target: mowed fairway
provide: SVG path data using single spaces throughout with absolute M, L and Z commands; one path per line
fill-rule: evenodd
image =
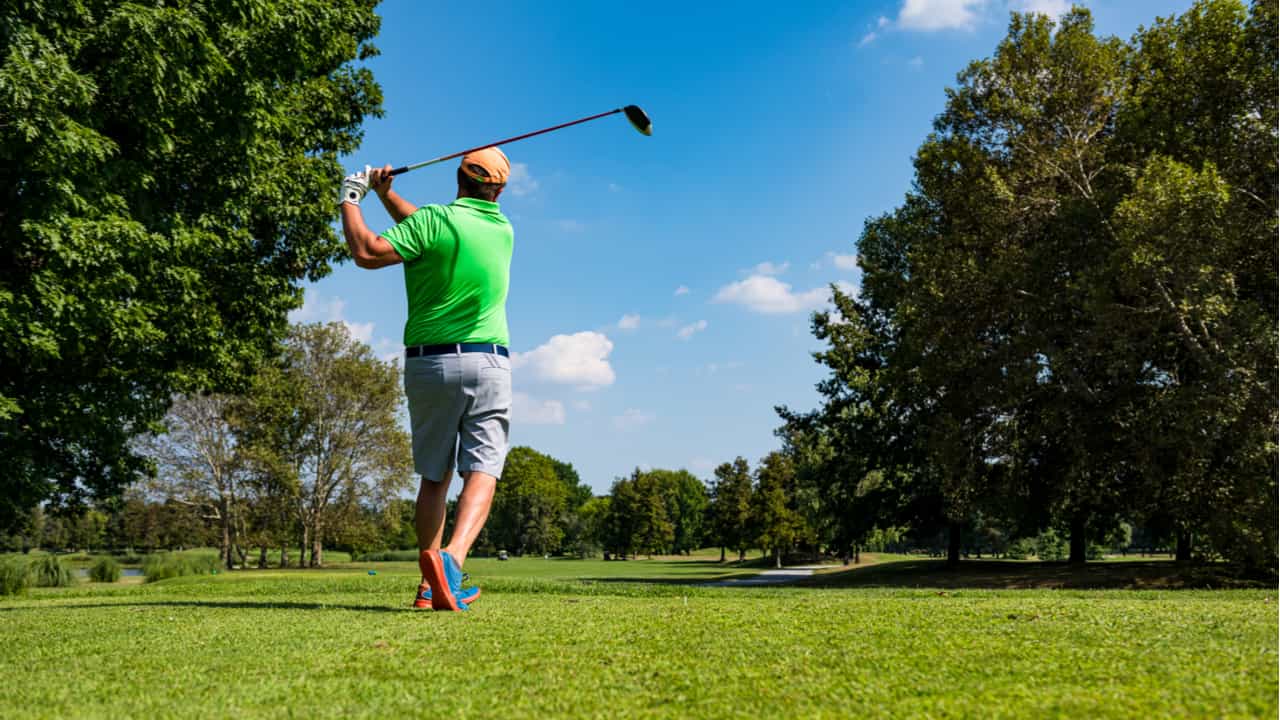
M 1181 591 L 1102 591 L 785 588 L 705 588 L 688 583 L 744 572 L 709 563 L 646 561 L 615 563 L 519 559 L 506 563 L 478 559 L 468 565 L 484 593 L 471 612 L 452 614 L 409 609 L 416 573 L 411 563 L 387 563 L 321 571 L 254 571 L 143 584 L 85 585 L 66 590 L 42 590 L 0 601 L 0 665 L 8 670 L 0 691 L 0 717 L 374 717 L 427 718 L 526 717 L 1275 717 L 1277 712 L 1277 593 L 1273 590 Z M 631 582 L 648 576 L 676 582 Z

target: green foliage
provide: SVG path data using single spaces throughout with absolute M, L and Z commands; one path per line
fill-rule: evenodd
M 796 543 L 806 538 L 807 529 L 804 525 L 803 518 L 793 507 L 795 475 L 795 467 L 789 456 L 780 452 L 772 452 L 763 459 L 757 471 L 757 482 L 753 502 L 754 522 L 758 532 L 757 541 L 760 547 L 773 551 L 776 566 L 781 567 L 782 555 L 790 551 Z
M 100 557 L 89 570 L 89 578 L 95 582 L 100 582 L 113 583 L 119 581 L 121 574 L 121 569 L 120 564 L 110 557 Z
M 236 405 L 233 423 L 237 442 L 252 472 L 247 484 L 255 508 L 259 534 L 276 546 L 291 542 L 298 524 L 306 540 L 309 567 L 323 566 L 325 541 L 344 534 L 348 546 L 358 550 L 375 545 L 376 520 L 363 511 L 365 506 L 382 505 L 412 484 L 411 440 L 402 423 L 402 375 L 395 363 L 379 361 L 369 346 L 353 338 L 342 323 L 293 325 L 275 361 L 261 368 L 243 402 Z
M 1067 558 L 1067 542 L 1054 529 L 1050 528 L 1039 534 L 1035 540 L 1035 553 L 1041 561 L 1059 561 Z
M 71 569 L 66 567 L 58 556 L 50 554 L 36 557 L 30 562 L 29 569 L 33 585 L 39 587 L 69 587 L 75 585 L 76 581 L 74 574 Z
M 715 479 L 710 492 L 710 509 L 712 530 L 718 544 L 737 551 L 741 560 L 746 550 L 755 539 L 752 504 L 753 490 L 751 474 L 746 460 L 739 456 L 731 463 L 723 463 L 714 470 Z
M 0 497 L 0 526 L 8 527 L 43 500 L 113 495 L 150 469 L 129 443 L 161 418 L 174 392 L 239 387 L 286 330 L 286 313 L 300 303 L 299 281 L 320 279 L 345 252 L 334 231 L 334 188 L 342 173 L 337 157 L 357 149 L 365 116 L 380 114 L 381 93 L 370 72 L 351 63 L 377 53 L 370 42 L 380 23 L 369 0 L 262 0 L 248 4 L 36 0 L 9 6 L 4 15 L 0 61 L 0 183 L 11 191 L 0 232 L 0 407 L 0 455 L 7 459 L 6 491 Z
M 167 552 L 153 554 L 146 557 L 143 564 L 143 573 L 148 583 L 183 576 L 208 574 L 217 572 L 221 562 L 216 554 L 205 552 Z
M 498 550 L 505 549 L 517 555 L 549 553 L 559 549 L 564 533 L 562 518 L 567 509 L 569 490 L 566 482 L 557 474 L 555 460 L 528 447 L 518 446 L 509 451 L 501 481 L 497 487 L 487 528 L 489 542 Z
M 1095 36 L 1091 13 L 1078 7 L 1057 19 L 1015 13 L 994 55 L 968 65 L 915 158 L 915 184 L 901 207 L 867 222 L 857 246 L 864 279 L 858 297 L 834 293 L 835 312 L 815 316 L 814 334 L 830 344 L 816 359 L 830 370 L 820 410 L 806 415 L 781 410 L 794 444 L 821 458 L 831 485 L 822 494 L 840 536 L 854 537 L 877 526 L 908 525 L 919 537 L 966 525 L 990 535 L 985 542 L 1071 527 L 1070 561 L 1085 562 L 1091 539 L 1119 521 L 1159 524 L 1245 566 L 1274 575 L 1277 553 L 1277 328 L 1277 156 L 1277 2 L 1198 0 L 1187 12 L 1140 30 L 1130 41 Z
M 420 554 L 420 550 L 414 549 L 412 550 L 397 550 L 373 552 L 359 555 L 354 559 L 358 562 L 416 562 Z
M 1037 538 L 1020 538 L 1011 543 L 1007 549 L 1004 558 L 1012 560 L 1023 560 L 1027 559 L 1037 551 Z
M 4 557 L 0 557 L 0 596 L 21 594 L 28 588 L 32 580 L 31 572 L 26 559 L 20 556 L 11 555 Z

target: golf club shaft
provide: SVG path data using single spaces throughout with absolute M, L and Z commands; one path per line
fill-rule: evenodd
M 441 157 L 422 162 L 399 167 L 391 170 L 390 175 L 399 175 L 416 169 L 443 162 L 460 157 L 474 151 L 494 146 L 507 144 L 560 129 L 622 112 L 622 108 L 609 111 L 547 128 L 486 144 Z

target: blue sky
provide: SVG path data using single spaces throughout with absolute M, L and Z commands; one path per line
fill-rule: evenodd
M 891 210 L 911 187 L 911 159 L 944 104 L 944 90 L 970 60 L 990 56 L 1006 30 L 1009 10 L 1063 11 L 1068 3 L 1057 0 L 895 0 L 843 3 L 427 3 L 393 0 L 381 4 L 380 56 L 367 62 L 384 90 L 385 118 L 368 121 L 362 150 L 343 160 L 349 168 L 414 162 L 628 104 L 640 104 L 654 120 L 654 136 L 641 137 L 618 115 L 508 146 L 514 175 L 500 203 L 516 229 L 508 312 L 516 370 L 512 440 L 572 463 L 599 494 L 636 467 L 686 468 L 707 479 L 715 465 L 741 455 L 753 463 L 777 446 L 775 405 L 813 409 L 822 372 L 810 355 L 821 346 L 809 333 L 809 313 L 825 304 L 829 282 L 856 289 L 855 243 L 865 219 Z M 348 262 L 308 290 L 298 321 L 341 320 L 385 358 L 398 356 L 406 310 L 401 269 L 362 270 Z M 1129 37 L 1138 26 L 1187 9 L 1187 0 L 1089 1 L 1099 32 Z M 454 166 L 450 162 L 397 178 L 396 190 L 415 204 L 448 203 L 454 196 Z M 390 220 L 372 194 L 362 206 L 375 232 L 390 227 Z

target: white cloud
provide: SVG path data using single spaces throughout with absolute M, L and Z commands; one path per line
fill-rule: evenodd
M 686 340 L 690 339 L 693 335 L 706 329 L 708 325 L 707 320 L 700 320 L 696 322 L 682 327 L 677 332 L 677 337 Z
M 611 182 L 606 186 L 610 192 L 619 192 L 623 189 L 621 185 Z
M 1072 0 L 1010 0 L 1010 10 L 1021 12 L 1029 12 L 1045 14 L 1054 19 L 1058 18 L 1069 10 L 1072 4 Z
M 632 408 L 628 408 L 622 415 L 613 417 L 613 422 L 615 427 L 620 430 L 630 430 L 653 422 L 657 418 L 655 413 Z
M 396 362 L 398 365 L 402 360 L 404 352 L 404 346 L 402 342 L 397 340 L 393 340 L 383 337 L 377 340 L 373 345 L 375 354 L 384 362 Z
M 527 367 L 537 379 L 563 384 L 573 385 L 582 390 L 591 390 L 610 385 L 615 381 L 616 377 L 607 357 L 613 348 L 613 343 L 603 334 L 590 330 L 569 335 L 556 335 L 549 339 L 546 343 L 527 353 L 515 353 L 512 358 L 512 368 Z
M 866 34 L 858 41 L 857 46 L 860 47 L 864 47 L 870 44 L 876 40 L 878 36 L 874 30 Z
M 539 425 L 561 425 L 565 423 L 565 409 L 562 402 L 555 400 L 538 400 L 523 392 L 514 392 L 512 398 L 512 421 L 517 423 Z
M 897 26 L 904 29 L 928 32 L 955 29 L 967 30 L 973 28 L 978 17 L 978 11 L 986 4 L 986 0 L 904 0 L 897 19 Z
M 850 271 L 858 269 L 858 255 L 842 255 L 834 253 L 828 253 L 828 255 L 837 269 Z
M 505 191 L 519 198 L 536 192 L 540 184 L 530 173 L 526 163 L 512 163 Z
M 365 344 L 371 343 L 375 324 L 371 322 L 365 323 L 352 323 L 345 318 L 345 302 L 342 298 L 335 296 L 328 298 L 317 292 L 306 290 L 304 294 L 304 303 L 302 307 L 289 313 L 288 318 L 292 323 L 341 322 L 353 338 Z
M 574 400 L 572 404 L 575 409 L 579 411 L 586 412 L 592 410 L 592 405 L 590 401 L 585 399 Z
M 565 219 L 557 222 L 557 226 L 562 232 L 579 233 L 585 231 L 585 225 L 579 221 L 571 219 Z
M 779 275 L 785 273 L 790 264 L 789 261 L 785 261 L 780 264 L 776 264 L 767 261 L 759 264 L 749 272 L 759 275 Z
M 744 280 L 727 285 L 720 289 L 713 298 L 713 302 L 740 304 L 755 312 L 765 314 L 782 314 L 814 310 L 825 304 L 829 298 L 828 288 L 820 287 L 798 293 L 792 291 L 790 284 L 782 282 L 773 277 L 761 275 L 753 275 Z
M 639 327 L 640 321 L 640 316 L 637 314 L 624 314 L 617 324 L 617 328 L 624 330 L 633 330 Z
M 890 24 L 890 19 L 884 16 L 880 16 L 877 21 L 877 28 L 884 28 Z
M 920 56 L 915 56 L 908 61 L 907 65 L 913 68 L 919 68 L 923 66 L 924 62 L 923 58 Z
M 690 290 L 686 285 L 682 285 L 677 287 L 673 294 L 676 296 L 680 296 L 690 294 Z

